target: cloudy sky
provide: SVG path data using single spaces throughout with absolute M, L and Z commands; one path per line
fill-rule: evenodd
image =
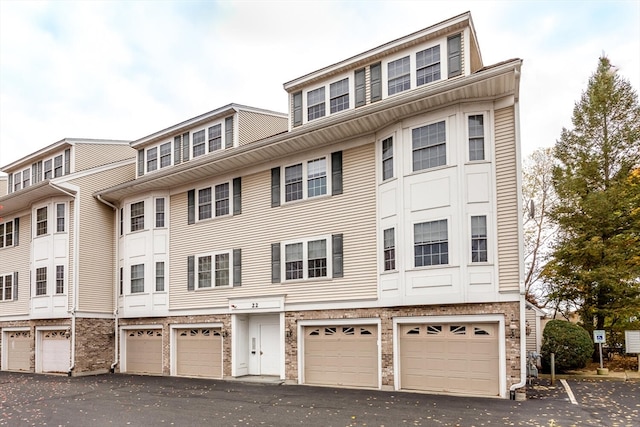
M 389 1 L 133 1 L 34 1 L 0 0 L 0 168 L 65 137 L 133 140 L 232 102 L 282 112 L 287 110 L 287 97 L 282 85 L 288 81 L 469 10 L 472 14 L 485 66 L 516 57 L 524 60 L 521 88 L 521 119 L 523 151 L 526 155 L 538 147 L 553 145 L 563 126 L 570 127 L 572 108 L 597 66 L 598 58 L 604 52 L 638 91 L 640 87 L 640 1 Z

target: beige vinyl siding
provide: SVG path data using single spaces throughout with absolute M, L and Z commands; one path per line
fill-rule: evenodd
M 287 118 L 249 111 L 240 110 L 238 113 L 239 127 L 239 145 L 244 145 L 286 131 L 288 127 Z
M 136 150 L 124 143 L 120 144 L 81 143 L 76 143 L 74 148 L 75 166 L 75 172 L 76 172 L 107 164 L 115 163 L 122 160 L 135 158 L 136 154 Z
M 0 177 L 0 197 L 8 194 L 8 178 L 6 177 Z
M 135 164 L 128 164 L 105 171 L 98 172 L 75 180 L 73 184 L 80 186 L 79 251 L 79 278 L 78 310 L 92 312 L 111 313 L 113 309 L 114 277 L 115 272 L 114 259 L 115 252 L 114 233 L 114 221 L 115 215 L 113 209 L 93 198 L 93 193 L 110 186 L 116 185 L 133 177 Z
M 495 111 L 495 123 L 497 207 L 498 254 L 499 276 L 499 291 L 513 291 L 519 289 L 519 249 L 517 171 L 517 162 L 515 132 L 514 107 L 510 107 Z
M 376 266 L 376 222 L 374 145 L 370 144 L 343 152 L 343 194 L 318 198 L 272 208 L 270 193 L 270 166 L 261 172 L 242 177 L 242 215 L 187 225 L 187 193 L 181 193 L 171 197 L 170 309 L 180 309 L 227 306 L 229 298 L 286 294 L 286 303 L 351 300 L 377 297 Z M 275 284 L 271 284 L 271 244 L 292 239 L 301 239 L 343 233 L 344 277 L 339 279 L 314 280 Z M 242 248 L 242 287 L 192 291 L 187 291 L 187 256 L 209 251 Z
M 4 248 L 0 249 L 0 274 L 12 274 L 17 271 L 18 273 L 18 301 L 0 301 L 0 321 L 3 316 L 29 315 L 30 297 L 30 270 L 31 228 L 31 215 L 28 214 L 20 217 L 19 236 L 19 242 L 18 246 Z M 2 222 L 13 221 L 15 217 L 5 217 Z
M 533 351 L 537 351 L 537 344 L 536 315 L 536 311 L 527 307 L 525 310 L 525 318 L 529 325 L 531 332 L 529 335 L 526 335 L 526 350 L 527 354 Z

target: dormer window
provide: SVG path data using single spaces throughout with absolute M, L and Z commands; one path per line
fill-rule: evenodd
M 405 57 L 388 63 L 388 95 L 392 95 L 410 89 L 410 56 Z
M 325 116 L 325 87 L 321 87 L 307 93 L 307 99 L 308 121 L 309 121 Z
M 416 53 L 416 64 L 417 86 L 436 81 L 440 79 L 440 46 L 437 45 L 433 47 Z
M 331 114 L 344 110 L 349 108 L 349 78 L 343 79 L 330 85 L 330 110 Z

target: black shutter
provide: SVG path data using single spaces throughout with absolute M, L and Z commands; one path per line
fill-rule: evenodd
M 382 63 L 377 63 L 370 66 L 370 74 L 371 82 L 370 80 L 371 98 L 371 102 L 375 102 L 382 99 L 381 64 Z
M 225 119 L 225 148 L 232 148 L 234 144 L 233 143 L 233 125 L 234 121 L 233 117 L 229 117 Z
M 359 107 L 365 105 L 366 101 L 365 76 L 365 69 L 363 68 L 355 71 L 355 107 Z
M 14 246 L 18 246 L 19 244 L 19 218 L 15 218 L 14 220 L 13 233 L 13 244 Z
M 233 178 L 233 214 L 238 215 L 242 213 L 242 209 L 241 186 L 241 177 Z
M 293 94 L 293 126 L 296 127 L 302 125 L 302 92 L 298 92 Z
M 18 272 L 14 272 L 13 277 L 13 299 L 14 301 L 18 300 Z
M 137 172 L 137 176 L 142 176 L 144 173 L 144 149 L 142 149 L 138 150 Z
M 181 162 L 181 150 L 182 152 L 181 136 L 178 136 L 174 137 L 174 165 L 180 164 Z
M 280 206 L 280 167 L 276 167 L 271 169 L 271 206 L 274 207 Z
M 461 34 L 457 34 L 448 38 L 447 47 L 448 45 L 448 76 L 453 77 L 461 74 Z
M 233 286 L 241 286 L 241 267 L 242 263 L 241 258 L 241 249 L 233 249 Z
M 187 289 L 189 291 L 193 291 L 195 288 L 195 256 L 188 256 L 188 268 Z
M 342 161 L 342 151 L 331 153 L 332 182 L 332 195 L 338 195 L 343 193 L 343 184 Z
M 273 243 L 271 246 L 271 250 L 272 278 L 271 283 L 280 283 L 281 279 L 281 275 L 280 272 L 281 268 L 280 261 L 280 243 Z
M 8 193 L 12 193 L 13 191 L 13 173 L 9 173 L 8 178 Z
M 332 236 L 332 249 L 333 277 L 335 278 L 340 278 L 344 276 L 343 269 L 343 234 L 336 234 Z
M 68 147 L 64 152 L 64 174 L 66 175 L 70 174 L 70 150 Z
M 183 151 L 182 160 L 184 161 L 188 161 L 190 157 L 190 145 L 189 134 L 188 132 L 183 134 L 182 139 L 182 143 Z
M 188 193 L 188 224 L 194 224 L 195 222 L 195 190 L 189 190 Z

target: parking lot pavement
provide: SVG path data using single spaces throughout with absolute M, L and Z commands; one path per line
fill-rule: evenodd
M 252 426 L 479 426 L 504 425 L 569 427 L 575 425 L 624 426 L 639 425 L 638 382 L 568 382 L 574 391 L 579 404 L 572 404 L 561 384 L 549 385 L 538 379 L 528 390 L 529 400 L 523 401 L 366 390 L 339 389 L 291 385 L 256 384 L 231 381 L 202 380 L 185 378 L 132 376 L 121 374 L 70 378 L 66 377 L 0 372 L 0 426 L 40 425 L 59 426 Z

